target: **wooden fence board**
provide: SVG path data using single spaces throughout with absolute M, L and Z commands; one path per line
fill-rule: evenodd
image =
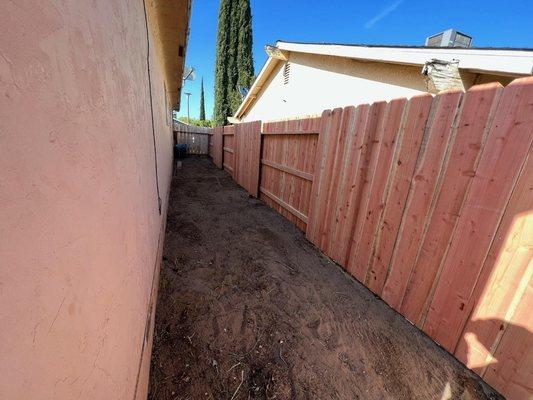
M 318 154 L 314 180 L 312 187 L 309 220 L 306 233 L 310 241 L 320 247 L 320 243 L 322 238 L 323 227 L 327 210 L 327 201 L 331 188 L 330 182 L 333 171 L 333 168 L 342 118 L 343 110 L 339 108 L 332 111 L 325 111 L 322 116 L 322 126 L 320 131 L 317 149 Z
M 212 144 L 212 156 L 213 162 L 219 169 L 223 169 L 223 136 L 222 136 L 224 128 L 222 127 L 217 127 L 213 129 Z
M 234 139 L 235 149 L 225 149 L 225 151 L 234 155 L 234 178 L 238 184 L 247 190 L 250 195 L 257 197 L 259 188 L 259 172 L 261 156 L 261 121 L 256 121 L 239 124 L 234 127 Z
M 427 333 L 445 348 L 453 352 L 468 316 L 466 306 L 470 299 L 502 215 L 525 159 L 533 138 L 533 80 L 516 80 L 504 89 L 496 113 L 487 141 L 482 153 L 478 169 L 468 193 L 442 269 L 423 329 Z
M 509 399 L 516 400 L 531 400 L 533 391 L 533 341 L 532 337 L 533 327 L 533 319 L 530 312 L 533 308 L 533 282 L 530 278 L 522 298 L 513 317 L 507 327 L 493 358 L 495 362 L 489 366 L 483 377 L 489 383 Z M 533 266 L 530 263 L 530 272 Z
M 352 247 L 357 245 L 361 239 L 366 214 L 369 203 L 371 183 L 369 179 L 374 173 L 377 164 L 378 156 L 388 110 L 388 104 L 385 102 L 376 102 L 370 106 L 368 118 L 362 135 L 355 151 L 359 152 L 359 164 L 355 173 L 355 181 L 349 184 L 354 185 L 356 189 L 356 196 L 354 200 L 353 215 L 350 215 L 350 223 L 346 225 L 349 229 L 342 235 L 335 238 L 341 243 L 339 257 L 340 262 L 346 265 Z
M 413 270 L 402 301 L 400 310 L 403 315 L 415 324 L 419 325 L 434 281 L 437 275 L 439 266 L 447 248 L 462 206 L 467 189 L 475 173 L 481 150 L 486 138 L 501 92 L 501 84 L 489 84 L 466 92 L 454 142 L 439 191 L 439 195 L 430 220 L 424 240 L 420 248 L 418 258 L 414 264 Z M 396 301 L 395 306 L 400 307 Z
M 404 112 L 407 103 L 406 99 L 394 100 L 388 104 L 386 124 L 383 128 L 384 131 L 379 146 L 377 164 L 373 170 L 374 174 L 370 173 L 367 178 L 369 182 L 369 193 L 367 205 L 364 217 L 360 222 L 363 224 L 360 237 L 357 243 L 352 242 L 346 263 L 349 269 L 359 281 L 364 281 L 366 274 L 366 270 L 371 258 L 378 222 L 385 205 L 385 196 L 389 177 L 393 162 L 397 144 L 399 140 L 401 132 L 400 127 L 405 114 Z
M 349 154 L 354 149 L 350 146 L 353 140 L 348 140 L 349 132 L 353 129 L 355 113 L 355 107 L 347 107 L 342 110 L 342 117 L 339 130 L 335 145 L 336 150 L 332 159 L 332 166 L 331 177 L 328 182 L 328 195 L 325 199 L 324 212 L 323 219 L 321 225 L 321 234 L 318 245 L 324 252 L 338 262 L 343 264 L 342 259 L 336 259 L 336 255 L 332 250 L 333 245 L 340 243 L 335 241 L 335 236 L 340 236 L 340 241 L 349 239 L 348 237 L 336 232 L 340 232 L 338 221 L 343 208 L 344 200 L 342 197 L 342 190 L 344 185 L 343 176 L 349 177 L 352 171 L 347 171 Z M 355 149 L 359 153 L 364 154 L 365 148 Z M 370 109 L 371 115 L 373 110 Z
M 374 292 L 380 295 L 386 276 L 389 263 L 391 257 L 409 189 L 424 134 L 432 103 L 432 97 L 428 95 L 415 97 L 409 101 L 405 125 L 403 129 L 402 140 L 397 152 L 396 164 L 391 172 L 391 182 L 382 217 L 378 224 L 378 234 L 374 242 L 373 255 L 366 273 L 365 284 Z M 365 268 L 365 266 L 356 266 L 356 268 Z
M 235 180 L 236 143 L 235 138 L 235 126 L 224 126 L 222 134 L 223 162 L 223 166 L 225 170 L 231 174 Z
M 365 173 L 364 163 L 369 127 L 375 119 L 371 115 L 371 107 L 366 104 L 362 104 L 355 109 L 353 120 L 348 131 L 350 138 L 349 143 L 346 147 L 344 168 L 345 172 L 340 188 L 340 197 L 334 238 L 337 242 L 331 255 L 335 260 L 345 267 L 347 267 L 346 259 L 349 249 L 350 243 L 350 239 L 353 234 L 359 207 Z M 350 111 L 349 107 L 344 111 Z
M 400 224 L 393 253 L 388 266 L 388 273 L 382 293 L 382 297 L 392 308 L 399 309 L 414 264 L 421 244 L 434 195 L 437 191 L 437 184 L 450 140 L 453 140 L 453 127 L 462 97 L 462 92 L 449 92 L 440 96 L 434 115 L 428 125 L 427 136 L 420 152 Z
M 526 164 L 517 183 L 496 234 L 471 300 L 467 308 L 472 309 L 458 345 L 454 353 L 457 358 L 470 368 L 474 369 L 480 376 L 484 375 L 488 366 L 498 361 L 494 359 L 494 354 L 523 296 L 533 273 L 533 156 L 531 148 Z M 533 336 L 531 336 L 529 346 L 533 348 Z
M 260 198 L 277 211 L 305 231 L 307 226 L 307 216 L 309 208 L 309 199 L 314 169 L 314 163 L 318 130 L 320 123 L 320 118 L 307 118 L 295 120 L 272 122 L 263 124 L 262 141 L 262 158 L 260 178 L 261 184 Z

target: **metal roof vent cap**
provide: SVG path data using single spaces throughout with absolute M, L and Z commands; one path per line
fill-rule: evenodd
M 472 47 L 473 38 L 472 37 L 453 29 L 449 29 L 442 32 L 431 36 L 427 38 L 425 42 L 425 46 L 430 47 L 464 47 L 462 48 Z

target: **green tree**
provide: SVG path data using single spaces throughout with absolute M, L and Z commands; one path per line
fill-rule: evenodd
M 216 124 L 221 125 L 227 123 L 227 117 L 233 115 L 241 102 L 241 96 L 238 90 L 240 86 L 250 88 L 254 74 L 252 47 L 253 43 L 252 30 L 252 17 L 250 5 L 250 0 L 221 0 L 219 13 L 215 75 L 215 100 L 214 119 Z
M 192 119 L 188 120 L 187 117 L 179 117 L 178 120 L 188 125 L 194 126 L 205 127 L 213 127 L 214 125 L 213 121 L 209 120 L 203 120 L 191 118 Z
M 232 4 L 234 0 L 221 0 L 220 5 L 218 19 L 218 26 L 215 69 L 215 84 L 214 93 L 215 97 L 214 114 L 214 120 L 217 125 L 225 125 L 229 107 L 227 92 L 228 85 L 227 78 L 227 66 L 229 55 L 230 33 L 229 26 L 230 28 Z
M 201 87 L 200 104 L 200 114 L 199 118 L 201 121 L 205 121 L 205 103 L 204 86 L 204 82 L 202 77 L 201 83 Z
M 239 27 L 238 36 L 237 62 L 238 78 L 237 85 L 244 87 L 249 88 L 253 82 L 254 73 L 253 54 L 252 17 L 250 4 L 250 0 L 239 0 L 238 15 L 238 23 Z

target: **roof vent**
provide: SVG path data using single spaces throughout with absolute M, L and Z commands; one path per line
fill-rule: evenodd
M 285 64 L 283 74 L 284 85 L 286 85 L 289 83 L 290 73 L 290 63 L 288 62 L 286 63 Z
M 431 36 L 426 39 L 425 46 L 432 47 L 471 47 L 472 45 L 473 38 L 465 34 L 459 32 L 453 29 L 449 29 L 445 31 L 435 35 Z

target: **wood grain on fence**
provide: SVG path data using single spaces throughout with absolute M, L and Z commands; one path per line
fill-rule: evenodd
M 238 124 L 234 128 L 234 139 L 235 147 L 238 151 L 235 156 L 234 161 L 235 170 L 234 173 L 234 178 L 238 184 L 242 186 L 251 196 L 258 197 L 259 183 L 259 175 L 261 155 L 261 121 Z
M 439 272 L 440 263 L 446 252 L 464 201 L 467 190 L 476 172 L 479 156 L 485 142 L 488 131 L 492 121 L 502 88 L 500 84 L 490 84 L 474 88 L 466 93 L 458 122 L 454 128 L 455 139 L 450 151 L 438 193 L 435 197 L 435 204 L 431 215 L 426 220 L 427 227 L 421 246 L 419 246 L 417 259 L 411 263 L 411 275 L 405 288 L 405 292 L 400 306 L 397 299 L 394 303 L 396 309 L 399 305 L 402 314 L 420 328 L 423 316 L 427 309 L 433 284 Z
M 501 392 L 511 398 L 524 399 L 532 395 L 533 323 L 530 315 L 533 304 L 533 78 L 517 79 L 505 88 L 498 83 L 476 86 L 465 92 L 446 92 L 434 97 L 427 95 L 325 111 L 319 118 L 263 123 L 261 148 L 245 133 L 234 143 L 232 134 L 240 128 L 224 128 L 224 164 L 231 173 L 235 168 L 252 171 L 258 165 L 260 198 L 303 230 L 308 239 L 370 289 Z M 255 182 L 251 179 L 242 185 L 253 193 Z M 242 125 L 242 132 L 256 127 Z
M 224 170 L 228 171 L 234 178 L 234 172 L 236 155 L 235 126 L 225 126 L 222 133 L 223 165 Z
M 434 339 L 453 352 L 469 314 L 469 306 L 474 288 L 479 277 L 498 228 L 528 154 L 533 138 L 533 84 L 530 79 L 528 84 L 519 80 L 512 83 L 504 89 L 488 134 L 475 175 L 465 199 L 448 251 L 443 261 L 442 272 L 436 284 L 435 290 L 423 329 Z
M 211 155 L 213 162 L 219 169 L 223 169 L 223 135 L 224 127 L 217 127 L 213 129 L 212 141 L 211 139 L 212 146 L 211 151 Z
M 309 199 L 314 171 L 316 145 L 320 123 L 320 118 L 310 118 L 297 120 L 263 123 L 262 142 L 260 189 L 260 198 L 273 208 L 297 225 L 302 230 L 306 230 L 309 208 Z

